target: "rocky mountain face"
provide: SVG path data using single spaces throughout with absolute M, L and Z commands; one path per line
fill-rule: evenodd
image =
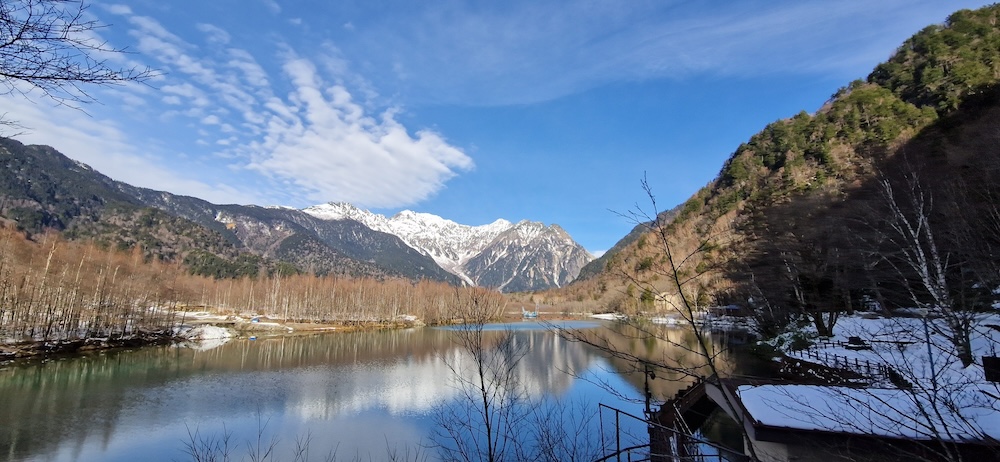
M 359 258 L 329 245 L 313 230 L 298 224 L 281 211 L 251 206 L 216 205 L 199 199 L 136 187 L 113 180 L 47 146 L 27 146 L 12 139 L 0 138 L 0 216 L 14 222 L 19 228 L 32 233 L 47 230 L 61 231 L 68 239 L 88 239 L 109 247 L 125 250 L 139 248 L 146 258 L 184 262 L 192 273 L 218 277 L 250 276 L 277 270 L 281 261 L 291 263 L 300 270 L 370 277 L 395 276 L 430 277 L 401 271 L 368 258 Z M 404 248 L 433 267 L 431 260 L 399 243 Z M 438 269 L 442 279 L 454 282 L 453 275 Z
M 466 272 L 475 276 L 478 284 L 483 286 L 496 287 L 507 292 L 534 290 L 555 287 L 561 287 L 573 281 L 579 274 L 581 269 L 594 258 L 557 225 L 545 226 L 544 224 L 525 220 L 514 225 L 493 239 L 479 254 L 467 261 L 463 266 Z
M 257 255 L 294 264 L 301 270 L 320 274 L 335 273 L 356 276 L 392 276 L 419 279 L 425 278 L 459 284 L 458 278 L 436 265 L 432 259 L 415 250 L 394 235 L 371 229 L 353 220 L 321 220 L 294 208 L 233 205 L 216 205 L 200 199 L 134 187 L 119 182 L 119 190 L 147 205 L 190 220 L 216 231 Z
M 486 225 L 476 226 L 463 225 L 431 214 L 403 211 L 389 218 L 343 203 L 329 203 L 306 208 L 304 212 L 320 219 L 333 221 L 354 220 L 372 229 L 397 236 L 413 248 L 430 257 L 441 267 L 458 276 L 470 284 L 497 288 L 504 291 L 521 291 L 560 287 L 575 279 L 584 265 L 594 258 L 557 225 L 550 226 L 525 220 L 515 224 L 502 219 Z

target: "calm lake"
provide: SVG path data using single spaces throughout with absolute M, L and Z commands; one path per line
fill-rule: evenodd
M 193 461 L 184 450 L 192 435 L 217 440 L 229 433 L 233 461 L 246 457 L 247 442 L 277 438 L 277 460 L 291 460 L 296 440 L 309 439 L 310 460 L 321 460 L 332 451 L 338 460 L 384 460 L 389 453 L 435 457 L 432 441 L 437 409 L 462 398 L 451 382 L 454 374 L 450 367 L 467 355 L 454 343 L 452 331 L 436 328 L 237 339 L 207 350 L 176 346 L 105 352 L 86 356 L 0 365 L 0 461 Z M 644 375 L 625 362 L 610 359 L 600 350 L 559 337 L 538 323 L 512 323 L 517 340 L 528 346 L 527 354 L 517 365 L 517 376 L 532 400 L 585 408 L 595 415 L 590 424 L 596 442 L 614 426 L 614 415 L 598 411 L 599 402 L 641 416 Z M 683 360 L 688 353 L 670 343 L 624 335 L 616 346 L 642 356 Z M 687 385 L 662 372 L 649 384 L 655 398 L 665 398 Z M 594 322 L 574 322 L 570 327 L 606 332 L 624 327 Z M 689 343 L 690 331 L 663 330 L 677 344 Z

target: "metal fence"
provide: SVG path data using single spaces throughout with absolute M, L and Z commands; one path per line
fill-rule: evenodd
M 648 461 L 655 462 L 747 462 L 751 459 L 743 454 L 711 442 L 692 434 L 667 427 L 610 406 L 600 404 L 601 424 L 603 428 L 606 414 L 613 414 L 613 419 L 608 415 L 609 425 L 614 424 L 615 441 L 603 441 L 604 432 L 602 428 L 602 446 L 605 450 L 605 455 L 594 462 L 612 461 L 619 462 L 625 461 L 632 462 Z M 645 439 L 636 434 L 635 429 L 640 426 L 645 430 Z

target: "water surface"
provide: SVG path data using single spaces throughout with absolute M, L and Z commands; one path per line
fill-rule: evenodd
M 288 461 L 296 439 L 309 436 L 312 459 L 335 450 L 338 460 L 382 460 L 388 450 L 435 454 L 431 448 L 435 409 L 462 398 L 449 381 L 455 365 L 468 360 L 448 329 L 425 328 L 393 331 L 322 334 L 236 340 L 205 351 L 181 347 L 150 347 L 41 362 L 13 363 L 0 369 L 0 461 L 190 461 L 184 446 L 195 432 L 202 438 L 218 438 L 230 432 L 236 461 L 246 453 L 246 441 L 277 438 L 279 456 Z M 517 365 L 517 378 L 533 399 L 585 403 L 596 412 L 599 401 L 641 415 L 642 405 L 622 400 L 598 384 L 609 385 L 626 398 L 642 399 L 643 375 L 626 373 L 635 367 L 609 358 L 602 351 L 560 338 L 537 323 L 515 323 L 514 336 L 527 347 L 527 354 Z M 684 385 L 662 377 L 651 384 L 656 396 L 669 396 Z M 646 341 L 621 347 L 659 355 L 664 346 Z M 592 329 L 597 324 L 585 323 L 567 327 Z

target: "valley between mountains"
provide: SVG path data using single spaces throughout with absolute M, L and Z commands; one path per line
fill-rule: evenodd
M 524 220 L 515 223 L 502 219 L 480 226 L 463 225 L 435 215 L 405 211 L 388 218 L 345 203 L 320 204 L 301 210 L 281 206 L 218 205 L 196 198 L 142 188 L 115 181 L 81 163 L 73 161 L 51 147 L 26 145 L 11 139 L 0 139 L 0 159 L 12 173 L 0 179 L 0 213 L 27 231 L 37 233 L 47 229 L 59 231 L 71 239 L 92 239 L 119 250 L 138 248 L 149 258 L 184 261 L 192 273 L 220 278 L 254 274 L 261 270 L 371 277 L 395 277 L 436 280 L 453 284 L 486 287 L 506 292 L 531 291 L 562 287 L 573 281 L 594 257 L 559 226 Z

